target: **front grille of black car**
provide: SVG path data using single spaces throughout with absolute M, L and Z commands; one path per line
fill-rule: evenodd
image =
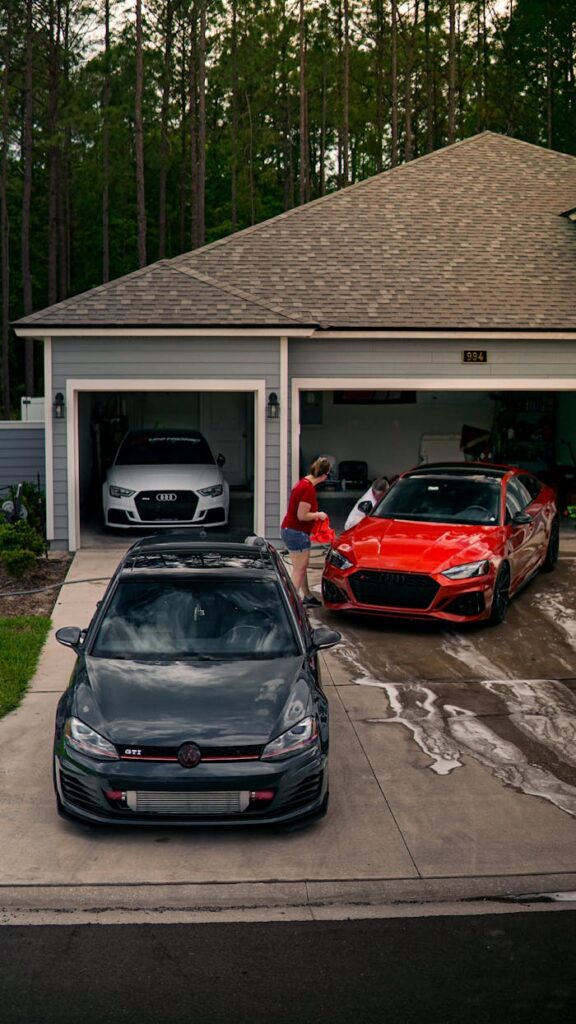
M 165 521 L 188 521 L 193 519 L 198 503 L 198 496 L 192 491 L 167 491 L 158 490 L 140 492 L 135 499 L 136 507 L 141 520 L 146 522 Z
M 349 577 L 349 583 L 355 598 L 359 603 L 382 607 L 409 609 L 425 609 L 430 606 L 439 589 L 439 584 L 429 576 L 424 574 L 379 571 L 371 570 L 360 570 Z
M 233 746 L 210 746 L 200 747 L 203 761 L 229 761 L 258 760 L 263 749 L 261 745 L 235 745 Z M 123 746 L 118 748 L 122 759 L 128 760 L 177 761 L 178 747 L 148 746 L 133 745 L 129 747 Z
M 74 776 L 66 774 L 61 768 L 60 773 L 60 782 L 62 793 L 66 801 L 73 805 L 89 811 L 95 811 L 101 814 L 101 808 L 95 796 L 88 786 Z

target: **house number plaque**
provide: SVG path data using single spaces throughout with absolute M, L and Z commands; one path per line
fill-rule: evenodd
M 488 355 L 487 350 L 464 350 L 462 353 L 462 361 L 465 363 L 488 363 Z

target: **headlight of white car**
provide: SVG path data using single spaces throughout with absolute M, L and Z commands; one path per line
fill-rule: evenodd
M 334 549 L 328 554 L 327 562 L 337 568 L 342 570 L 347 569 L 353 566 L 353 563 L 340 552 L 336 549 Z
M 112 485 L 109 488 L 109 493 L 111 497 L 119 498 L 129 497 L 137 493 L 133 490 Z
M 98 760 L 105 759 L 119 759 L 117 751 L 113 744 L 77 718 L 71 717 L 66 721 L 65 732 L 66 739 L 70 747 Z
M 481 560 L 456 566 L 441 573 L 449 579 L 464 579 L 483 576 L 489 573 L 490 568 L 490 564 L 488 560 Z
M 222 495 L 223 491 L 223 484 L 218 484 L 209 487 L 198 490 L 198 493 L 203 496 L 216 497 Z
M 285 757 L 298 753 L 315 745 L 318 740 L 318 724 L 315 715 L 305 718 L 285 732 L 267 744 L 261 756 L 263 760 Z

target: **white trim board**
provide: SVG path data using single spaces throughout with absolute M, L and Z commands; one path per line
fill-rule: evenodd
M 417 377 L 371 377 L 353 378 L 347 377 L 333 378 L 317 377 L 293 378 L 291 382 L 291 408 L 292 416 L 291 439 L 292 452 L 291 463 L 291 479 L 292 485 L 299 479 L 300 429 L 300 390 L 322 391 L 351 390 L 461 391 L 576 391 L 576 377 L 517 377 L 511 378 L 487 376 L 470 377 L 468 373 L 466 377 L 421 378 Z
M 79 442 L 78 393 L 103 391 L 120 392 L 155 391 L 188 392 L 252 392 L 254 397 L 255 432 L 254 530 L 261 535 L 265 533 L 265 510 L 266 466 L 265 451 L 266 429 L 266 379 L 217 380 L 213 379 L 132 379 L 124 381 L 117 378 L 107 379 L 79 379 L 69 378 L 66 383 L 66 396 L 67 412 L 66 421 L 68 528 L 68 546 L 71 551 L 77 550 L 80 538 L 79 473 Z M 51 402 L 52 383 L 50 379 L 50 390 L 46 387 L 47 405 Z M 53 528 L 53 498 L 51 494 L 52 524 Z M 48 479 L 48 460 L 46 470 Z

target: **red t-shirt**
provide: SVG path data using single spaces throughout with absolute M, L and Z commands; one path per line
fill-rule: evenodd
M 298 519 L 297 513 L 300 502 L 309 503 L 311 512 L 316 512 L 318 509 L 316 488 L 308 479 L 302 478 L 294 487 L 290 495 L 288 507 L 286 514 L 281 524 L 282 528 L 287 528 L 310 534 L 314 525 L 315 520 L 307 520 L 305 521 Z

